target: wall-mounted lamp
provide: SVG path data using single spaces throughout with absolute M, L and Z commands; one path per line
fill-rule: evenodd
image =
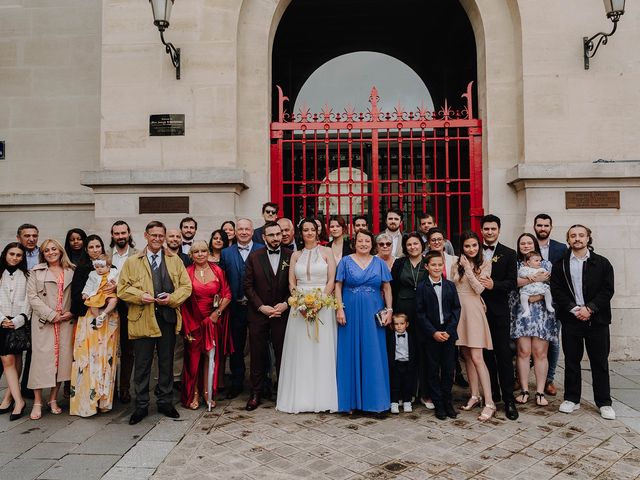
M 619 19 L 624 14 L 625 8 L 625 0 L 604 0 L 604 3 L 607 17 L 613 22 L 613 30 L 608 34 L 600 32 L 590 38 L 586 37 L 583 37 L 584 58 L 584 66 L 585 70 L 589 70 L 589 59 L 594 57 L 601 44 L 606 45 L 609 37 L 615 33 Z
M 152 8 L 154 19 L 154 23 L 157 27 L 160 33 L 161 40 L 166 49 L 166 53 L 170 55 L 173 66 L 176 68 L 176 79 L 180 79 L 180 48 L 175 48 L 173 44 L 165 42 L 163 34 L 164 30 L 168 28 L 171 10 L 174 0 L 149 0 Z

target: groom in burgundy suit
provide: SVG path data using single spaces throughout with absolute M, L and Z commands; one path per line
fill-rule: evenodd
M 245 409 L 249 411 L 255 410 L 260 403 L 260 393 L 264 386 L 267 368 L 267 358 L 268 340 L 271 338 L 275 353 L 276 372 L 279 372 L 288 314 L 289 280 L 289 265 L 292 252 L 286 248 L 281 248 L 282 231 L 278 223 L 270 221 L 265 224 L 262 236 L 266 246 L 251 253 L 247 259 L 244 282 L 244 291 L 249 303 L 248 320 L 250 355 L 250 373 L 251 393 Z

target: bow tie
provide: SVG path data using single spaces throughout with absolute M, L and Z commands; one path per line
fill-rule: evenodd
M 495 245 L 489 245 L 483 244 L 483 249 L 485 250 L 489 250 L 494 251 L 495 249 Z
M 183 240 L 182 245 L 192 245 L 193 241 L 184 241 Z
M 278 250 L 268 250 L 269 255 L 270 254 L 279 255 L 280 253 L 280 249 L 276 249 Z
M 433 288 L 434 287 L 439 286 L 441 286 L 441 282 L 435 282 L 437 283 L 432 283 Z
M 404 334 L 396 334 L 397 338 L 403 338 L 407 335 L 403 333 Z
M 238 246 L 238 250 L 243 251 L 247 251 L 247 253 L 250 249 L 249 246 L 244 247 L 240 246 Z

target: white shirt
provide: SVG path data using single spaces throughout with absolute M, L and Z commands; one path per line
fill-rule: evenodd
M 128 246 L 124 254 L 120 255 L 115 247 L 112 252 L 112 265 L 116 267 L 117 271 L 120 272 L 123 266 L 129 255 L 130 251 L 130 247 Z
M 549 242 L 545 245 L 539 244 L 541 254 L 544 260 L 549 260 L 549 250 L 550 242 Z
M 27 251 L 26 253 L 27 265 L 27 269 L 30 270 L 36 265 L 40 262 L 39 261 L 40 250 L 38 246 L 31 251 Z
M 153 264 L 153 256 L 156 255 L 156 263 L 158 267 L 161 265 L 162 261 L 162 250 L 160 250 L 156 253 L 155 254 L 148 249 L 147 248 L 146 254 L 147 252 L 147 256 L 150 266 L 154 265 Z
M 181 249 L 182 253 L 187 254 L 188 254 L 190 250 L 193 243 L 193 240 L 189 240 L 191 241 L 183 241 L 181 247 Z
M 252 249 L 253 245 L 253 241 L 251 240 L 247 245 L 243 246 L 239 244 L 238 245 L 238 250 L 243 260 L 245 263 L 248 257 L 248 256 Z
M 570 256 L 570 272 L 575 298 L 576 303 L 579 307 L 584 305 L 583 288 L 583 265 L 590 256 L 589 250 L 588 249 L 585 256 L 581 258 L 575 256 L 573 251 Z
M 438 301 L 439 308 L 440 324 L 444 324 L 444 319 L 442 303 L 442 285 L 443 279 L 441 278 L 439 282 L 434 282 L 429 276 L 429 279 L 433 287 L 437 297 Z M 440 283 L 440 285 L 434 285 L 434 283 Z
M 267 255 L 274 275 L 276 275 L 281 253 L 277 254 L 275 254 L 269 253 L 271 249 L 267 248 Z
M 408 332 L 405 331 L 404 334 L 399 334 L 395 331 L 395 361 L 409 361 L 408 335 Z
M 493 249 L 484 249 L 483 245 L 487 245 L 495 247 L 498 243 L 491 245 L 487 243 L 485 243 L 479 248 L 482 248 L 483 252 L 483 257 L 485 261 L 491 261 L 493 257 L 495 252 L 495 248 Z

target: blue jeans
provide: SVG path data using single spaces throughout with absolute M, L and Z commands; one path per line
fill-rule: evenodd
M 546 383 L 550 383 L 554 381 L 555 373 L 559 358 L 560 350 L 560 345 L 558 340 L 549 342 L 548 351 L 548 369 Z

